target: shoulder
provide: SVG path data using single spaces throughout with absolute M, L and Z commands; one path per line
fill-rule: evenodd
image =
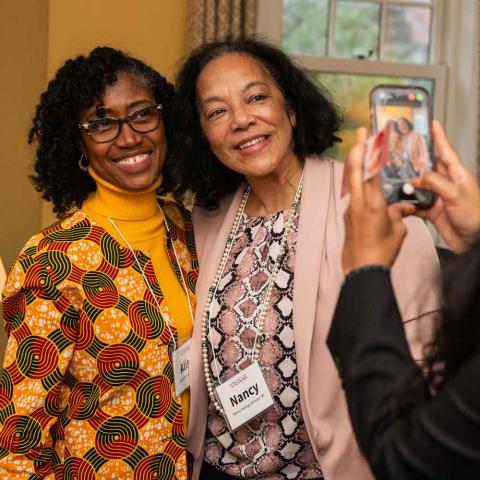
M 174 226 L 185 232 L 189 231 L 193 231 L 192 216 L 190 211 L 177 201 L 176 201 L 171 193 L 165 194 L 156 198 L 170 226 Z
M 398 256 L 392 269 L 392 280 L 404 321 L 415 318 L 425 313 L 436 311 L 440 309 L 440 299 L 438 290 L 440 267 L 438 257 L 431 234 L 424 222 L 418 217 L 408 217 L 403 220 L 408 232 Z
M 304 173 L 304 184 L 302 196 L 303 211 L 307 205 L 311 205 L 310 211 L 314 216 L 321 208 L 334 208 L 340 216 L 348 204 L 348 196 L 342 195 L 343 187 L 343 176 L 344 166 L 343 162 L 338 161 L 326 156 L 310 156 L 305 160 Z
M 313 154 L 308 156 L 305 160 L 305 165 L 310 167 L 315 166 L 318 168 L 323 169 L 330 168 L 343 170 L 344 162 L 335 159 L 324 154 L 320 155 Z
M 84 212 L 76 211 L 68 217 L 52 224 L 30 238 L 23 247 L 10 271 L 3 293 L 4 297 L 10 296 L 28 283 L 32 283 L 38 287 L 46 285 L 45 279 L 54 272 L 63 272 L 68 271 L 67 264 L 71 263 L 67 256 L 68 244 L 84 238 L 90 234 L 92 227 Z M 40 277 L 39 284 L 35 283 Z
M 47 227 L 38 233 L 32 236 L 26 243 L 19 254 L 19 258 L 34 255 L 38 250 L 47 249 L 50 244 L 54 242 L 58 242 L 73 241 L 82 238 L 82 231 L 85 235 L 91 228 L 91 224 L 84 212 L 78 210 L 65 219 L 62 219 Z
M 403 219 L 403 221 L 407 228 L 407 235 L 402 246 L 401 254 L 403 263 L 413 263 L 412 256 L 415 258 L 419 257 L 425 262 L 438 268 L 439 264 L 438 256 L 436 252 L 435 245 L 430 231 L 423 220 L 414 216 L 410 216 Z M 434 271 L 435 275 L 436 275 L 440 272 Z
M 243 191 L 244 187 L 243 184 L 235 193 L 229 194 L 222 199 L 220 203 L 218 208 L 214 210 L 210 210 L 203 208 L 195 206 L 192 212 L 192 217 L 195 229 L 200 228 L 204 225 L 211 225 L 221 221 L 227 214 L 230 207 L 239 193 L 239 192 Z
M 200 263 L 205 263 L 212 254 L 212 252 L 223 247 L 226 240 L 234 218 L 239 206 L 244 186 L 242 185 L 236 192 L 225 197 L 221 202 L 218 208 L 213 211 L 197 207 L 193 208 L 193 221 L 195 236 L 196 248 Z
M 344 163 L 324 155 L 312 155 L 306 158 L 304 167 L 305 177 L 313 177 L 316 182 L 320 181 L 322 182 L 329 183 L 333 180 L 341 180 L 343 175 Z

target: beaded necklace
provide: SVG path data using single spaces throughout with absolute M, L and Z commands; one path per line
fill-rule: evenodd
M 202 320 L 201 336 L 204 373 L 207 389 L 210 399 L 217 411 L 223 414 L 225 414 L 215 394 L 214 380 L 210 371 L 208 356 L 208 347 L 207 338 L 211 331 L 210 325 L 211 313 L 211 307 L 217 291 L 220 282 L 243 216 L 244 210 L 251 191 L 250 186 L 247 186 L 244 192 L 226 243 L 224 251 L 212 285 L 210 288 Z M 279 250 L 270 276 L 265 295 L 258 314 L 256 332 L 253 348 L 252 363 L 257 363 L 261 346 L 261 341 L 264 335 L 264 327 L 265 317 L 270 304 L 271 297 L 276 279 L 286 247 L 287 239 L 297 213 L 299 209 L 301 194 L 303 186 L 303 171 L 301 176 L 292 205 L 292 211 L 285 225 L 280 244 Z M 219 383 L 221 383 L 215 356 L 215 351 L 211 337 L 210 337 L 213 359 L 213 363 L 217 371 L 216 375 Z M 261 340 L 257 343 L 258 337 Z

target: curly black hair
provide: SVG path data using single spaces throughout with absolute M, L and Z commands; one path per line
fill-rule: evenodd
M 127 73 L 143 80 L 157 101 L 163 105 L 162 111 L 167 143 L 172 138 L 173 122 L 171 112 L 174 108 L 174 88 L 164 77 L 143 62 L 111 47 L 97 47 L 86 56 L 82 55 L 66 61 L 49 83 L 47 89 L 42 93 L 28 138 L 29 143 L 35 142 L 37 146 L 34 167 L 35 173 L 31 178 L 37 190 L 42 193 L 42 198 L 53 203 L 53 210 L 59 218 L 63 218 L 75 207 L 79 208 L 90 192 L 96 189 L 93 179 L 79 168 L 78 162 L 82 154 L 79 121 L 80 112 L 101 99 L 107 86 L 116 82 L 119 73 Z M 170 161 L 168 153 L 165 168 L 167 172 Z M 169 181 L 165 179 L 163 186 L 168 185 Z
M 319 155 L 336 142 L 342 141 L 336 134 L 342 123 L 342 119 L 336 108 L 323 88 L 314 84 L 302 70 L 280 49 L 263 41 L 251 39 L 242 39 L 208 43 L 197 48 L 187 59 L 178 73 L 176 85 L 183 125 L 176 133 L 178 136 L 176 144 L 183 147 L 176 155 L 176 160 L 172 173 L 175 194 L 179 199 L 185 191 L 190 190 L 196 194 L 196 204 L 211 210 L 218 208 L 219 203 L 224 196 L 236 190 L 245 177 L 223 166 L 211 151 L 201 129 L 196 94 L 197 79 L 205 66 L 213 59 L 228 53 L 238 53 L 250 56 L 261 64 L 283 94 L 288 109 L 295 113 L 297 125 L 293 128 L 294 150 L 297 156 L 302 159 L 313 154 Z

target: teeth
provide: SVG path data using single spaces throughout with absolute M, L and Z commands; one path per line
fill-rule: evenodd
M 265 140 L 266 138 L 266 136 L 261 136 L 246 143 L 240 145 L 239 148 L 242 150 L 246 148 L 250 147 L 259 143 Z
M 120 165 L 131 165 L 144 161 L 148 156 L 147 152 L 144 154 L 140 154 L 132 157 L 128 157 L 117 162 Z

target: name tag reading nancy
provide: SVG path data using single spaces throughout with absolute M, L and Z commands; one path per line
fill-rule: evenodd
M 175 393 L 178 398 L 185 390 L 189 388 L 189 369 L 190 353 L 192 341 L 190 339 L 174 351 L 172 355 L 174 375 L 174 383 Z
M 224 410 L 226 419 L 231 429 L 234 430 L 253 419 L 267 409 L 274 405 L 274 400 L 269 390 L 258 362 L 257 361 L 217 387 L 216 390 L 218 397 Z

